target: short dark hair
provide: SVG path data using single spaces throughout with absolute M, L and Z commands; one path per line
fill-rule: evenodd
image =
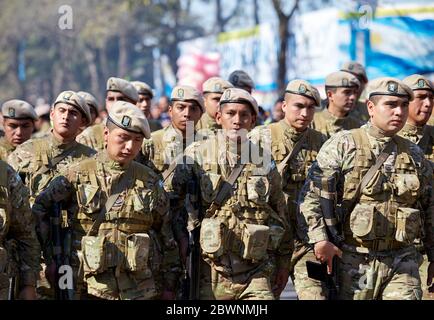
M 380 95 L 373 95 L 375 96 L 371 96 L 368 100 L 370 101 L 375 105 L 377 105 L 380 100 L 382 96 Z
M 337 92 L 337 87 L 326 86 L 325 89 L 326 94 L 328 91 L 332 91 L 330 92 L 335 93 Z

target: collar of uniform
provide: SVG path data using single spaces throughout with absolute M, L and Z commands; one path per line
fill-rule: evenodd
M 307 131 L 307 127 L 304 131 L 300 132 L 296 131 L 293 127 L 289 125 L 285 119 L 283 119 L 279 121 L 284 131 L 284 134 L 288 136 L 291 140 L 295 142 L 299 140 L 303 134 Z
M 422 136 L 423 136 L 425 128 L 425 126 L 420 127 L 410 124 L 407 122 L 403 128 L 402 131 L 403 133 L 407 133 L 411 135 Z
M 386 135 L 384 131 L 379 128 L 375 126 L 369 121 L 362 127 L 365 127 L 369 135 L 378 140 L 382 140 L 387 141 L 391 139 L 392 137 Z
M 323 113 L 326 119 L 330 120 L 333 123 L 338 125 L 343 123 L 344 122 L 348 119 L 348 115 L 344 117 L 341 118 L 336 116 L 329 111 L 328 106 L 323 111 Z
M 128 169 L 131 164 L 131 162 L 127 164 L 123 165 L 122 165 L 118 162 L 111 159 L 110 158 L 106 150 L 105 150 L 101 152 L 98 157 L 101 162 L 105 163 L 105 164 L 109 170 L 118 171 L 124 171 Z
M 52 130 L 51 132 L 51 144 L 54 148 L 62 150 L 62 151 L 70 148 L 73 147 L 78 144 L 75 140 L 74 140 L 69 143 L 63 143 L 57 140 L 54 135 Z

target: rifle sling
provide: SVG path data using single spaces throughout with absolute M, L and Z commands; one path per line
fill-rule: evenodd
M 163 178 L 163 182 L 165 182 L 170 175 L 175 169 L 178 163 L 179 159 L 183 157 L 183 154 L 180 154 L 171 162 L 168 168 L 162 174 Z
M 307 133 L 304 133 L 301 138 L 297 141 L 293 147 L 292 151 L 277 165 L 277 169 L 280 174 L 282 175 L 284 169 L 287 163 L 292 159 L 293 159 L 296 154 L 300 151 L 303 144 L 306 141 L 307 137 Z
M 108 198 L 103 209 L 102 207 L 98 216 L 87 233 L 86 235 L 89 236 L 97 234 L 99 228 L 101 224 L 105 218 L 106 213 L 110 211 L 122 192 L 123 191 L 128 188 L 131 180 L 128 178 L 131 176 L 133 164 L 131 164 L 127 171 L 125 171 L 118 183 L 115 187 L 111 194 Z
M 59 163 L 63 160 L 74 151 L 74 148 L 72 146 L 70 149 L 66 150 L 60 154 L 53 158 L 51 160 L 49 165 L 41 167 L 37 174 L 45 174 L 50 170 L 56 167 L 58 163 Z

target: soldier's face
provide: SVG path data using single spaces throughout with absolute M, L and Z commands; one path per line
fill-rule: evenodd
M 206 110 L 209 115 L 210 116 L 215 119 L 217 111 L 218 111 L 219 103 L 222 94 L 218 93 L 208 93 L 204 95 L 205 101 L 205 106 Z
M 143 94 L 139 94 L 139 100 L 136 105 L 140 108 L 146 117 L 147 118 L 151 117 L 150 116 L 151 102 L 152 100 L 150 96 L 148 95 Z
M 388 136 L 392 136 L 402 129 L 406 122 L 408 115 L 408 111 L 409 103 L 408 98 L 392 96 L 377 96 L 379 97 L 375 104 L 370 99 L 367 104 L 369 114 L 371 118 L 371 122 L 377 127 L 384 131 Z
M 314 114 L 315 110 L 315 104 L 316 104 L 314 100 L 300 95 L 294 94 L 287 94 L 283 103 L 282 109 L 285 114 L 285 119 L 289 125 L 299 132 L 304 131 L 309 125 L 313 119 Z
M 141 148 L 144 136 L 141 134 L 130 132 L 120 128 L 114 128 L 110 130 L 106 127 L 104 131 L 105 142 L 107 146 L 106 150 L 108 155 L 110 159 L 124 165 L 129 163 L 136 158 Z
M 115 102 L 118 101 L 125 101 L 134 104 L 137 102 L 130 99 L 126 96 L 120 92 L 111 91 L 107 91 L 106 96 L 106 101 L 105 99 L 106 107 L 107 111 L 110 112 L 110 109 Z
M 192 101 L 193 102 L 187 101 L 175 101 L 169 108 L 169 114 L 171 118 L 171 121 L 174 127 L 184 133 L 186 132 L 187 126 L 187 121 L 193 121 L 194 127 L 199 120 L 202 114 L 202 110 L 200 106 L 196 102 Z
M 330 104 L 331 102 L 336 107 L 340 109 L 343 113 L 347 113 L 352 110 L 355 106 L 358 93 L 358 89 L 357 87 L 354 87 L 350 88 L 337 88 L 335 93 L 331 92 L 333 91 L 328 91 L 328 96 Z
M 230 140 L 235 141 L 240 141 L 244 140 L 247 132 L 254 128 L 256 120 L 256 115 L 253 110 L 253 109 L 249 104 L 235 103 L 225 103 L 219 110 L 216 115 L 216 120 L 217 124 L 221 125 L 224 130 L 226 135 Z
M 407 120 L 410 124 L 418 126 L 422 126 L 426 124 L 430 118 L 434 106 L 433 93 L 431 90 L 414 90 L 414 96 L 415 96 L 414 100 L 409 103 L 409 111 L 408 120 Z
M 74 137 L 79 133 L 80 127 L 86 126 L 86 119 L 78 109 L 70 105 L 63 103 L 57 103 L 55 107 L 51 109 L 50 113 L 50 117 L 53 123 L 53 129 L 55 133 L 66 139 Z
M 34 121 L 30 119 L 16 119 L 4 118 L 4 131 L 6 140 L 13 146 L 15 147 L 21 144 L 30 139 L 34 129 Z

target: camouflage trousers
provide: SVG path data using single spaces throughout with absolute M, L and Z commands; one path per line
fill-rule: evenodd
M 426 285 L 427 277 L 427 272 L 429 263 L 425 254 L 423 257 L 423 262 L 419 269 L 419 270 L 421 281 L 422 286 L 423 294 L 422 300 L 434 300 L 434 293 L 432 293 L 428 292 L 428 286 Z
M 271 289 L 270 276 L 262 271 L 255 272 L 249 277 L 247 281 L 242 281 L 246 278 L 242 276 L 227 277 L 222 274 L 211 267 L 211 284 L 214 297 L 218 300 L 275 300 Z M 236 279 L 241 277 L 243 280 Z
M 314 254 L 313 250 L 310 250 L 306 253 L 298 260 L 293 268 L 292 280 L 293 280 L 295 290 L 297 294 L 299 300 L 327 300 L 327 291 L 324 283 L 320 281 L 309 278 L 308 275 L 306 265 L 306 261 L 317 261 Z
M 344 249 L 342 258 L 339 265 L 339 299 L 344 300 L 420 300 L 422 296 L 421 282 L 419 272 L 419 267 L 422 262 L 422 256 L 413 247 L 391 251 L 386 254 L 368 254 L 352 252 Z

